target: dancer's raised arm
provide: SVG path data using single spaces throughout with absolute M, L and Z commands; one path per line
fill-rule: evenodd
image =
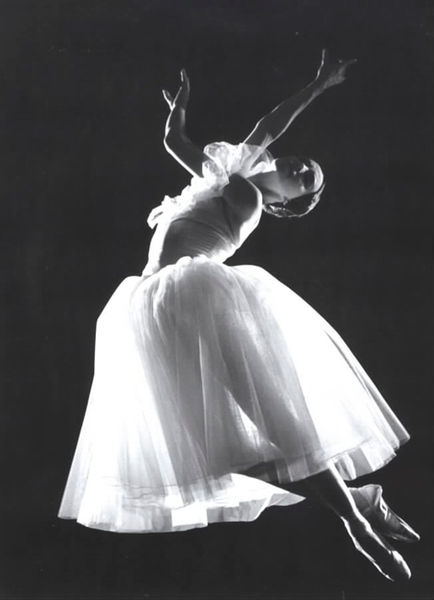
M 190 93 L 190 83 L 186 71 L 182 68 L 181 75 L 181 84 L 174 99 L 167 90 L 163 90 L 163 96 L 170 108 L 170 113 L 167 120 L 165 130 L 164 144 L 167 151 L 188 171 L 193 175 L 202 176 L 202 164 L 205 158 L 206 158 L 201 149 L 192 142 L 187 135 L 185 130 L 186 110 Z
M 321 63 L 315 79 L 302 90 L 278 105 L 269 113 L 259 120 L 254 129 L 245 140 L 246 143 L 267 147 L 282 135 L 294 120 L 314 99 L 328 88 L 341 83 L 345 80 L 346 68 L 355 62 L 356 59 L 331 61 L 327 51 L 323 49 Z

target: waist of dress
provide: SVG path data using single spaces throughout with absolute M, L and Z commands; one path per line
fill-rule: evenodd
M 229 253 L 225 250 L 209 252 L 205 252 L 200 250 L 193 251 L 189 250 L 183 251 L 179 249 L 175 252 L 171 253 L 167 252 L 161 254 L 159 261 L 159 267 L 160 269 L 172 264 L 176 264 L 180 260 L 187 258 L 192 259 L 201 258 L 209 260 L 213 262 L 222 263 L 233 253 Z
M 160 263 L 165 264 L 170 264 L 176 262 L 180 257 L 187 256 L 193 257 L 203 255 L 214 260 L 221 261 L 232 255 L 236 247 L 229 232 L 224 231 L 219 228 L 211 227 L 207 224 L 189 219 L 178 219 L 171 224 L 167 231 L 161 246 L 160 259 Z
M 221 258 L 213 256 L 208 256 L 202 253 L 193 255 L 194 254 L 183 255 L 174 260 L 169 262 L 163 261 L 156 263 L 152 263 L 148 262 L 142 272 L 142 276 L 147 277 L 151 276 L 156 274 L 164 268 L 173 265 L 186 265 L 193 261 L 193 264 L 195 264 L 197 260 L 202 260 L 206 262 L 210 262 L 218 264 L 222 264 L 226 257 Z

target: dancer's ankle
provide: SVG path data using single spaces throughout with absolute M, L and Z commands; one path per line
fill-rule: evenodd
M 347 529 L 353 533 L 353 535 L 370 535 L 372 532 L 372 527 L 368 521 L 357 508 L 350 514 L 346 515 L 340 515 L 342 521 Z

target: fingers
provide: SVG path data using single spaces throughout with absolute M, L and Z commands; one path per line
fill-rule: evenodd
M 357 62 L 357 59 L 355 58 L 353 59 L 347 59 L 349 60 L 340 59 L 337 61 L 339 65 L 345 67 L 345 68 Z
M 162 90 L 163 97 L 172 110 L 175 105 L 179 105 L 185 108 L 189 98 L 190 92 L 190 82 L 189 78 L 185 69 L 183 68 L 180 72 L 181 85 L 180 85 L 174 98 L 167 89 Z
M 181 81 L 181 86 L 185 91 L 186 95 L 189 95 L 190 91 L 190 80 L 185 68 L 183 68 L 180 73 Z
M 172 96 L 167 90 L 163 89 L 162 91 L 163 97 L 169 106 L 170 107 L 172 107 L 174 100 Z
M 181 81 L 181 85 L 175 98 L 175 103 L 179 104 L 182 108 L 186 108 L 186 106 L 189 100 L 190 92 L 190 82 L 187 74 L 185 69 L 182 69 L 180 73 Z
M 321 57 L 321 66 L 322 66 L 330 62 L 330 55 L 327 49 L 323 47 Z M 342 66 L 348 66 L 356 63 L 358 59 L 355 58 L 351 59 L 340 59 L 336 60 L 336 63 Z

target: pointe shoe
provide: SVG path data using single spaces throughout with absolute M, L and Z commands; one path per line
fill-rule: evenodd
M 382 496 L 382 486 L 371 484 L 358 488 L 351 488 L 351 492 L 358 508 L 361 513 L 378 533 L 389 538 L 402 542 L 413 543 L 420 540 L 419 534 L 387 505 Z
M 383 576 L 392 581 L 408 581 L 411 577 L 411 571 L 404 559 L 392 546 L 377 533 L 364 518 L 363 522 L 352 523 L 344 520 L 344 524 L 351 539 L 357 550 L 364 555 Z

